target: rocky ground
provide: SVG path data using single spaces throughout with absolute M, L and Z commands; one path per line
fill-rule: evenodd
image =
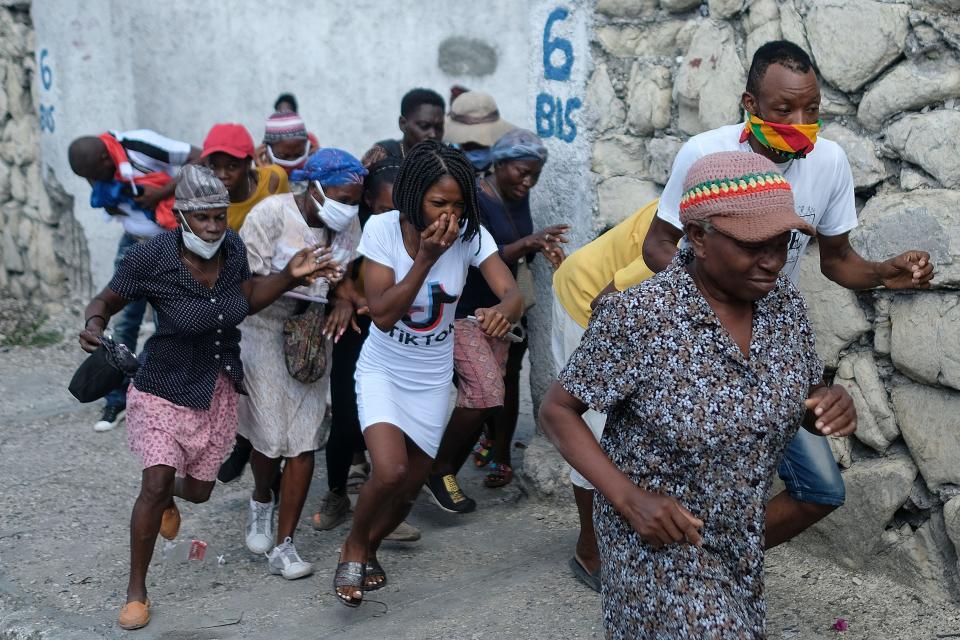
M 455 517 L 441 512 L 421 498 L 409 520 L 425 532 L 420 543 L 387 546 L 381 556 L 392 582 L 357 611 L 336 603 L 330 585 L 337 548 L 347 528 L 315 533 L 305 522 L 299 531 L 298 548 L 318 569 L 315 576 L 292 583 L 267 574 L 265 562 L 244 550 L 241 531 L 251 483 L 248 473 L 236 484 L 218 487 L 208 505 L 184 505 L 182 537 L 208 542 L 206 561 L 177 564 L 156 556 L 149 575 L 154 621 L 135 637 L 183 640 L 224 638 L 365 637 L 396 638 L 602 638 L 599 597 L 572 580 L 565 565 L 577 530 L 571 505 L 536 501 L 515 484 L 503 490 L 484 490 L 479 473 L 468 469 L 462 475 L 467 492 L 481 503 L 476 514 Z M 128 512 L 138 489 L 138 469 L 127 449 L 124 428 L 100 435 L 91 431 L 100 407 L 78 405 L 64 388 L 81 355 L 71 338 L 64 343 L 43 347 L 3 347 L 0 358 L 0 638 L 87 640 L 127 636 L 114 625 L 126 583 Z M 960 638 L 960 612 L 952 605 L 867 573 L 853 573 L 786 545 L 768 555 L 769 630 L 771 638 Z M 316 509 L 325 486 L 321 463 L 307 509 Z M 519 441 L 531 438 L 532 418 L 527 401 Z M 842 617 L 849 629 L 841 635 L 830 627 Z

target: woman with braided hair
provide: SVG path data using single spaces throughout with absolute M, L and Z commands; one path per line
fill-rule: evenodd
M 354 608 L 362 602 L 363 592 L 386 586 L 386 576 L 376 557 L 381 540 L 405 518 L 430 469 L 444 429 L 453 369 L 453 337 L 455 308 L 470 266 L 476 266 L 500 301 L 495 307 L 476 309 L 475 316 L 486 335 L 501 338 L 520 317 L 522 301 L 514 279 L 499 256 L 493 238 L 480 225 L 473 167 L 463 153 L 431 140 L 416 145 L 402 162 L 394 187 L 394 201 L 399 210 L 371 217 L 364 229 L 358 252 L 364 256 L 364 288 L 372 324 L 357 364 L 356 385 L 361 426 L 373 469 L 359 496 L 350 533 L 343 545 L 333 584 L 339 601 Z

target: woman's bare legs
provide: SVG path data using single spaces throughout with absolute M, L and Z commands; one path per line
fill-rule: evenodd
M 130 573 L 127 590 L 127 602 L 139 601 L 144 602 L 147 596 L 146 583 L 147 570 L 152 557 L 164 510 L 171 505 L 174 495 L 195 504 L 207 501 L 216 482 L 199 480 L 189 476 L 175 478 L 175 468 L 164 465 L 155 465 L 142 470 L 141 489 L 133 507 L 130 524 Z
M 361 489 L 356 505 L 351 529 L 341 549 L 341 562 L 357 562 L 366 563 L 376 552 L 382 538 L 388 534 L 406 517 L 416 493 L 422 485 L 432 465 L 432 459 L 410 442 L 397 426 L 387 423 L 378 423 L 365 429 L 364 437 L 371 460 L 371 475 Z M 337 590 L 343 595 L 354 600 L 361 598 L 363 594 L 355 593 L 351 587 L 342 587 Z

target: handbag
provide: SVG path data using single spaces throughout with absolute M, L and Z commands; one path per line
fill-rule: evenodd
M 326 339 L 324 335 L 325 315 L 325 305 L 301 300 L 292 316 L 284 321 L 283 330 L 283 349 L 286 368 L 290 376 L 301 383 L 308 384 L 315 382 L 325 376 L 327 365 L 327 356 Z
M 97 338 L 102 345 L 85 359 L 75 372 L 68 386 L 70 393 L 81 402 L 88 403 L 102 398 L 123 384 L 126 377 L 133 377 L 139 366 L 139 362 L 126 346 L 102 335 Z
M 522 300 L 524 314 L 537 303 L 537 299 L 533 273 L 526 259 L 525 255 L 517 261 L 517 272 L 515 277 Z M 496 185 L 485 178 L 484 180 L 490 189 L 503 207 L 504 213 L 514 232 L 515 236 L 519 238 L 520 234 L 512 217 L 508 211 Z

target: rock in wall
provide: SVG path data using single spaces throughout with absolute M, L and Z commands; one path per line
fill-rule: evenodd
M 28 0 L 0 2 L 0 289 L 12 297 L 45 304 L 60 302 L 70 297 L 88 295 L 90 288 L 89 265 L 85 239 L 72 214 L 72 199 L 57 183 L 51 172 L 43 167 L 39 154 L 40 120 L 32 89 L 37 69 L 34 47 L 34 37 Z

